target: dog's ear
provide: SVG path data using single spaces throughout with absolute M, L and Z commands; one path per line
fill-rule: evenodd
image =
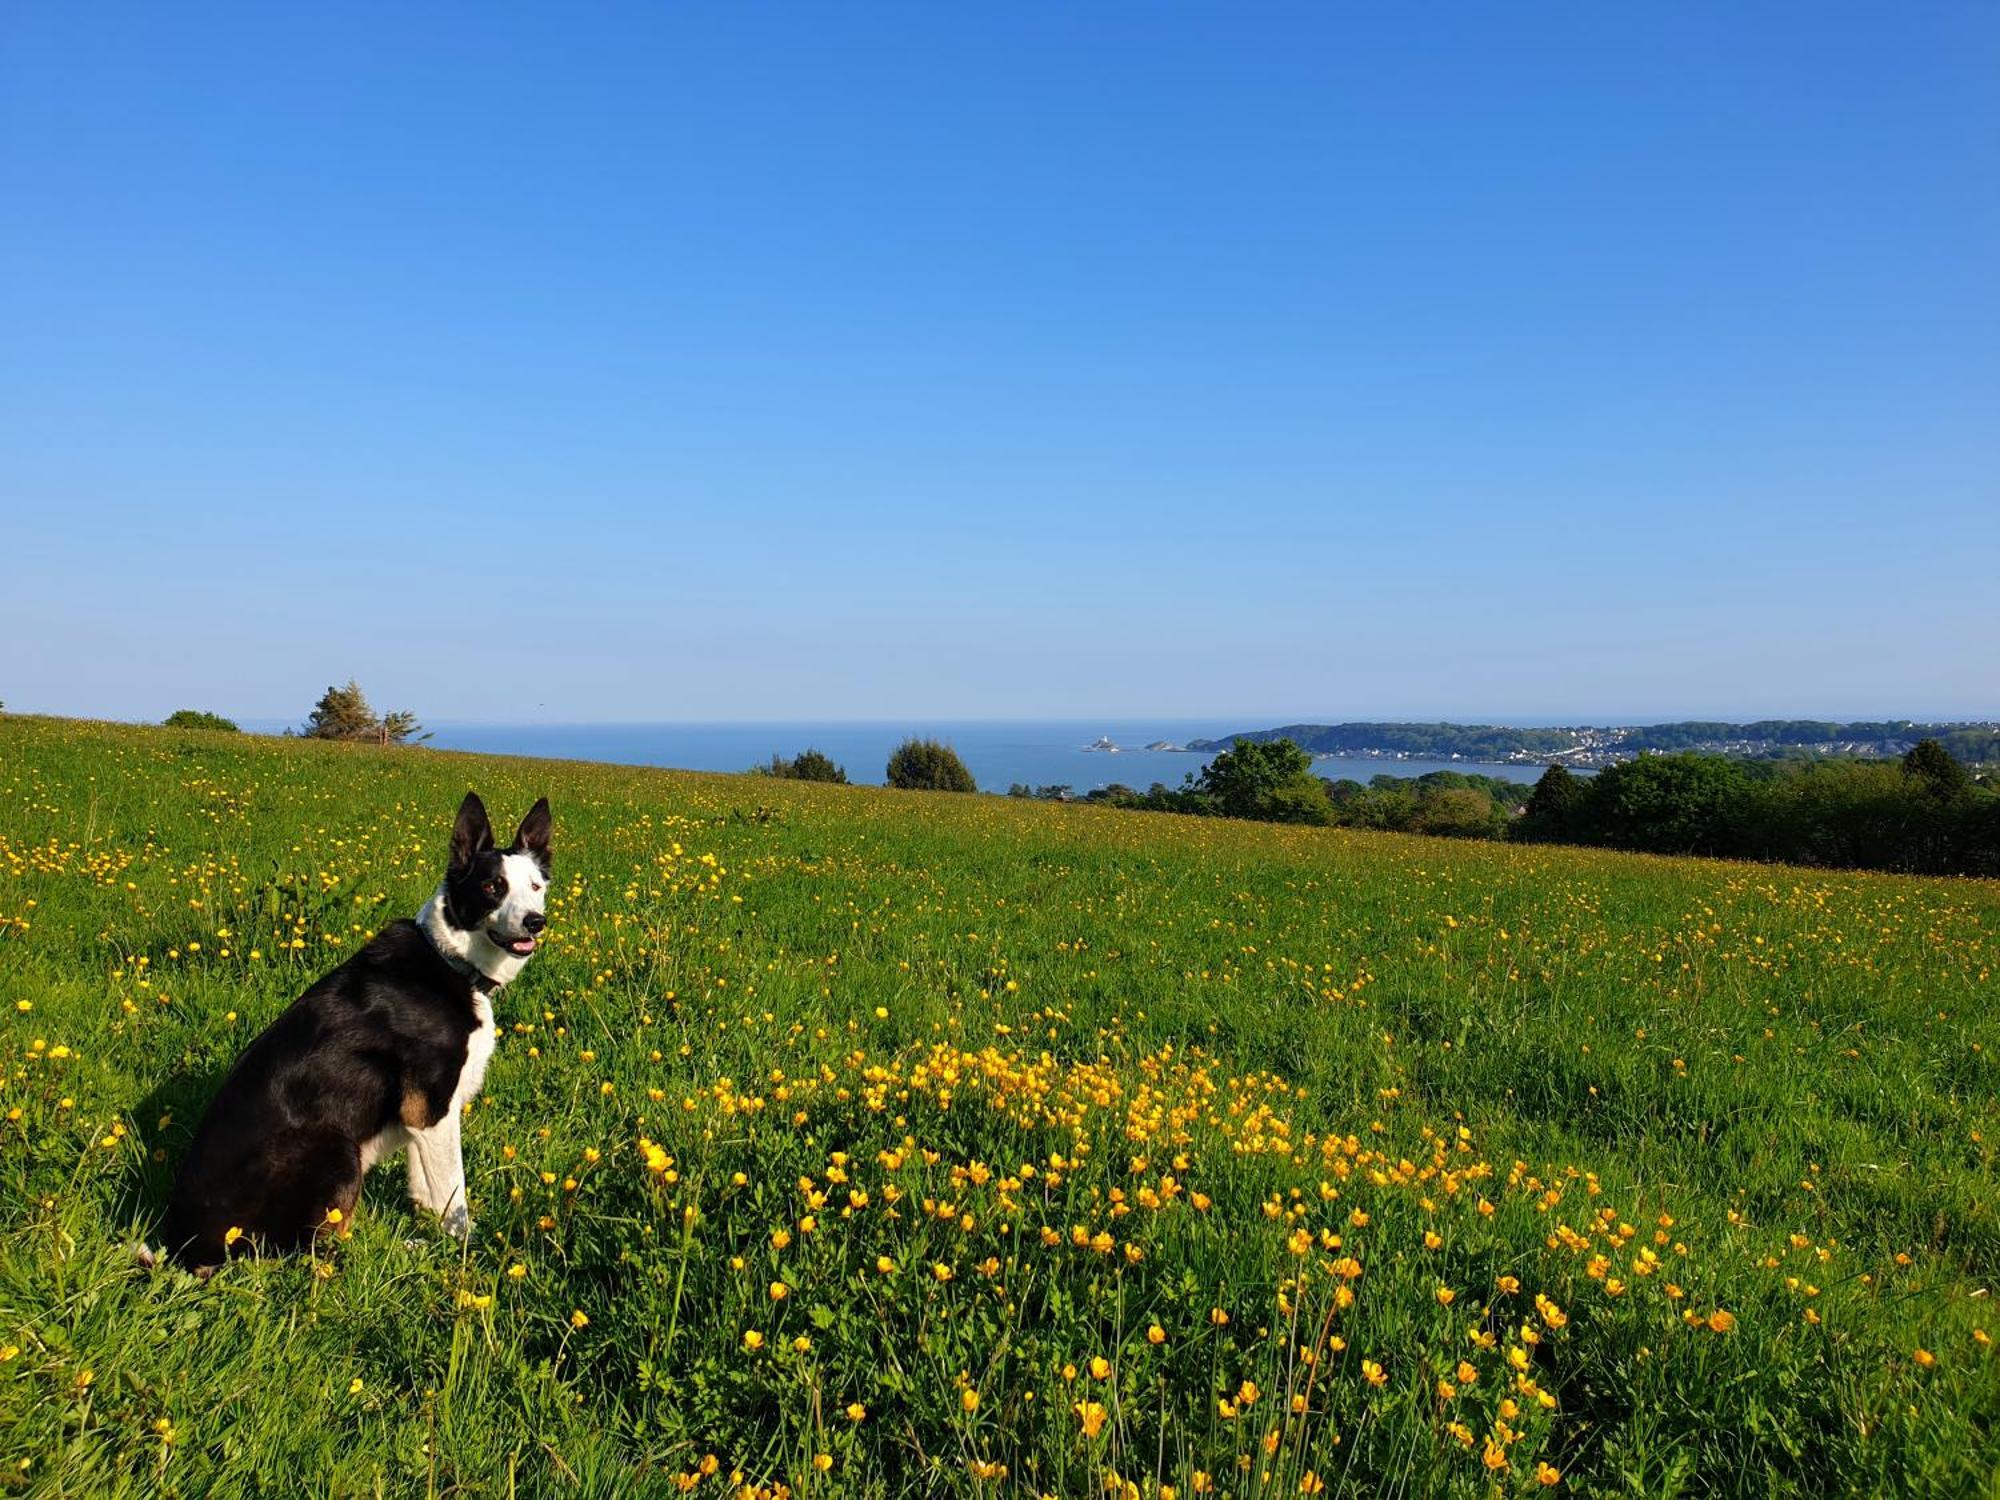
M 479 854 L 493 847 L 492 832 L 487 812 L 482 801 L 476 793 L 468 792 L 459 808 L 451 837 L 450 854 L 450 869 L 457 870 L 468 867 Z
M 538 800 L 523 819 L 515 836 L 514 849 L 530 854 L 547 874 L 551 867 L 550 841 L 552 820 L 548 801 L 545 797 Z

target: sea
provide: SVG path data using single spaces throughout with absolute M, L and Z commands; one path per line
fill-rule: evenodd
M 1176 787 L 1207 764 L 1208 754 L 1142 748 L 1162 740 L 1176 745 L 1261 727 L 1238 720 L 1022 720 L 990 721 L 904 719 L 883 721 L 569 724 L 427 723 L 435 747 L 484 753 L 737 773 L 812 748 L 829 756 L 858 784 L 882 784 L 891 750 L 911 735 L 939 739 L 955 748 L 983 791 L 1006 792 L 1012 784 L 1068 786 L 1078 795 L 1115 782 L 1142 790 L 1157 781 Z M 1537 778 L 1542 767 L 1412 759 L 1319 757 L 1314 770 L 1328 779 L 1348 777 L 1364 782 L 1376 774 L 1414 776 L 1441 769 L 1476 772 L 1528 783 Z M 1115 751 L 1086 749 L 1105 738 L 1121 748 Z

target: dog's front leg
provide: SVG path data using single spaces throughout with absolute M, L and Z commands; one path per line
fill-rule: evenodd
M 469 1236 L 471 1225 L 462 1158 L 460 1115 L 453 1109 L 433 1125 L 409 1132 L 409 1179 L 413 1202 L 440 1215 L 446 1231 L 461 1239 Z

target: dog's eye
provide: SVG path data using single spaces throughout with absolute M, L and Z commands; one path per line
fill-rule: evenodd
M 489 880 L 484 883 L 482 888 L 487 895 L 492 896 L 498 896 L 500 893 L 500 883 L 496 880 Z

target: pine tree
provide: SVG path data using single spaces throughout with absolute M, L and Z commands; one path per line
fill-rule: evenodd
M 356 682 L 351 679 L 345 687 L 329 686 L 313 710 L 302 733 L 305 737 L 340 740 L 372 739 L 380 732 L 380 722 Z
M 376 731 L 382 744 L 405 744 L 430 738 L 430 734 L 422 732 L 421 726 L 413 712 L 408 710 L 396 710 L 385 713 Z

